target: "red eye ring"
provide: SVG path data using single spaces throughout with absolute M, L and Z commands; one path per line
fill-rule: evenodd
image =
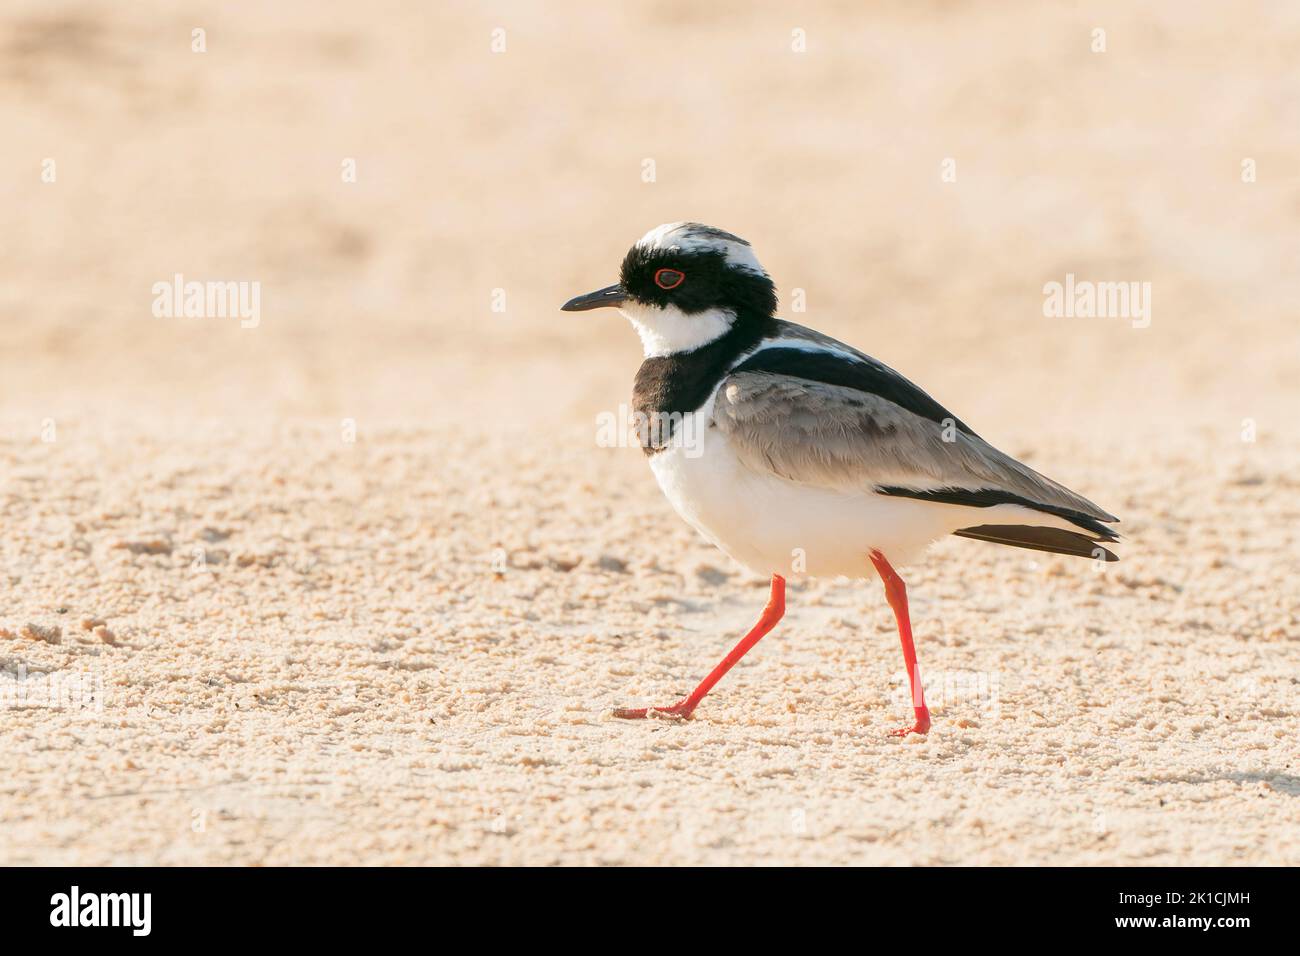
M 679 270 L 668 268 L 662 268 L 656 271 L 654 278 L 655 284 L 660 288 L 664 290 L 672 290 L 680 286 L 684 281 L 686 277 L 684 273 Z

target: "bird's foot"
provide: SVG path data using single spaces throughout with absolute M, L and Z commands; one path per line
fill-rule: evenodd
M 904 727 L 891 731 L 887 736 L 894 737 L 905 738 L 910 734 L 915 733 L 921 735 L 926 735 L 930 727 L 930 717 L 927 709 L 923 708 L 916 708 L 916 721 L 914 725 L 910 727 Z
M 695 705 L 688 705 L 687 701 L 682 701 L 674 705 L 667 707 L 637 708 L 618 708 L 613 711 L 613 717 L 621 719 L 644 719 L 648 717 L 653 717 L 661 719 L 680 720 L 691 719 Z

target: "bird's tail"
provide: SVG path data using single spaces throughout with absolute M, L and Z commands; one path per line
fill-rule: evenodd
M 1092 537 L 1083 533 L 1052 527 L 1028 525 L 980 525 L 955 531 L 954 535 L 995 543 L 1039 551 L 1098 559 L 1109 562 L 1118 561 L 1119 557 L 1098 542 L 1117 540 L 1118 535 L 1102 526 L 1099 530 L 1105 535 Z

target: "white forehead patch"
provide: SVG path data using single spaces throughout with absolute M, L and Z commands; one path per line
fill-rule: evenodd
M 728 264 L 765 277 L 766 273 L 748 243 L 724 231 L 695 222 L 676 222 L 661 225 L 649 231 L 635 244 L 640 248 L 660 250 L 675 250 L 685 252 L 708 250 L 722 252 Z

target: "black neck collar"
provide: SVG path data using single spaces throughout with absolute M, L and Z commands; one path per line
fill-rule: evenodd
M 718 338 L 693 350 L 647 358 L 638 369 L 633 389 L 633 410 L 637 415 L 660 419 L 661 426 L 648 434 L 642 429 L 643 449 L 649 455 L 661 450 L 671 437 L 675 417 L 696 411 L 704 404 L 733 365 L 775 330 L 775 317 L 739 314 L 729 330 Z

